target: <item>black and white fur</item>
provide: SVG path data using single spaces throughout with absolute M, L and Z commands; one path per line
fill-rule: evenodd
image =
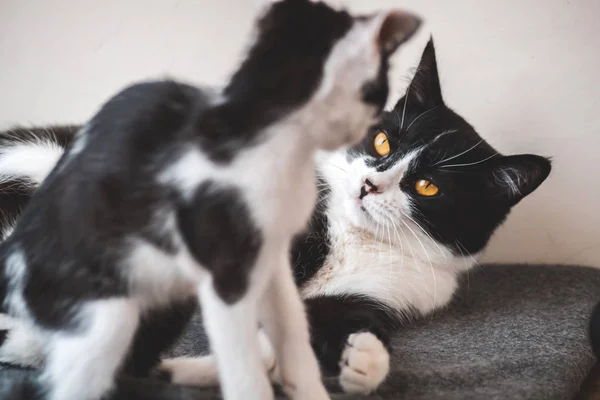
M 353 149 L 320 156 L 318 162 L 319 201 L 307 230 L 295 238 L 291 253 L 295 281 L 300 288 L 310 323 L 312 345 L 325 372 L 338 375 L 345 391 L 370 392 L 381 384 L 388 373 L 391 334 L 408 318 L 429 313 L 446 305 L 455 291 L 459 274 L 473 267 L 494 231 L 504 220 L 512 207 L 538 187 L 547 177 L 551 168 L 548 159 L 533 155 L 503 156 L 486 143 L 468 123 L 448 107 L 443 100 L 433 42 L 429 42 L 405 96 L 370 129 L 364 141 Z M 173 382 L 189 384 L 214 384 L 216 379 L 214 358 L 209 357 L 166 360 L 161 366 L 170 372 Z M 14 166 L 38 153 L 46 154 L 42 166 L 61 156 L 53 141 L 46 141 L 43 129 L 29 134 L 21 130 L 12 132 L 9 137 L 39 137 L 13 152 L 9 143 L 0 145 L 5 150 L 0 160 L 9 159 Z M 14 173 L 11 183 L 24 182 L 22 197 L 4 193 L 0 200 L 10 210 L 23 206 L 32 190 L 28 173 Z M 21 350 L 14 327 L 0 351 L 8 361 L 19 362 L 28 357 L 35 358 L 36 353 Z M 440 187 L 441 195 L 424 199 L 414 192 L 412 184 L 418 177 L 429 177 Z M 372 149 L 373 135 L 380 130 L 388 132 L 392 146 L 390 156 L 377 158 Z M 262 340 L 267 366 L 273 366 L 268 343 Z M 18 212 L 3 221 L 5 230 L 10 230 L 10 221 L 18 216 Z M 70 128 L 57 128 L 55 133 L 59 134 Z
M 150 343 L 148 325 L 167 326 L 174 338 L 184 325 L 170 320 L 174 316 L 189 317 L 195 297 L 201 302 L 205 326 L 216 358 L 223 394 L 226 399 L 268 399 L 274 396 L 261 360 L 257 330 L 259 322 L 273 345 L 280 381 L 291 398 L 311 400 L 329 398 L 320 379 L 319 366 L 310 345 L 304 309 L 295 285 L 288 256 L 291 238 L 304 227 L 315 204 L 314 149 L 330 150 L 357 142 L 384 106 L 387 96 L 387 57 L 419 27 L 418 18 L 395 10 L 358 18 L 321 4 L 300 0 L 284 0 L 271 6 L 257 23 L 257 37 L 245 60 L 222 91 L 212 92 L 169 80 L 132 85 L 111 98 L 81 130 L 31 199 L 10 236 L 0 247 L 0 292 L 4 311 L 31 326 L 44 341 L 45 368 L 41 378 L 48 399 L 99 399 L 111 390 L 116 370 L 127 360 L 138 364 L 140 358 L 154 359 L 171 339 Z

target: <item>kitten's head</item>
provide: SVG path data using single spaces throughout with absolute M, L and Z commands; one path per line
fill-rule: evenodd
M 457 255 L 464 253 L 476 254 L 484 248 L 493 232 L 504 220 L 512 207 L 538 187 L 550 174 L 551 166 L 549 159 L 535 155 L 519 155 L 505 156 L 499 153 L 481 138 L 471 125 L 445 105 L 443 100 L 437 68 L 434 46 L 431 40 L 426 46 L 416 73 L 405 94 L 390 112 L 385 112 L 378 123 L 371 128 L 361 144 L 330 161 L 338 165 L 329 172 L 344 170 L 344 212 L 355 225 L 373 232 L 393 232 L 389 235 L 401 238 L 400 233 L 419 236 L 422 243 L 445 247 Z
M 256 24 L 256 38 L 246 57 L 223 93 L 232 101 L 242 103 L 248 112 L 269 123 L 296 111 L 304 110 L 300 123 L 305 124 L 317 147 L 331 149 L 347 144 L 354 144 L 362 138 L 367 128 L 382 111 L 388 97 L 388 59 L 402 43 L 412 36 L 420 25 L 420 20 L 411 14 L 397 10 L 381 12 L 366 16 L 353 16 L 345 11 L 337 10 L 323 3 L 306 0 L 279 0 L 270 5 Z

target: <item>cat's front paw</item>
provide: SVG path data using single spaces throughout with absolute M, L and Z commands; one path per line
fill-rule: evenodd
M 350 335 L 342 355 L 341 364 L 340 384 L 345 392 L 356 393 L 369 393 L 377 388 L 384 380 L 389 373 L 390 363 L 389 353 L 381 341 L 373 334 L 369 332 L 361 332 Z

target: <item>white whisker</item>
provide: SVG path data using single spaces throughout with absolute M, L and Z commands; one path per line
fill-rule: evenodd
M 471 151 L 481 144 L 484 140 L 482 139 L 470 148 L 458 154 L 442 160 L 432 165 L 434 166 L 438 165 L 442 163 L 446 162 L 461 156 Z
M 430 109 L 425 111 L 419 115 L 408 125 L 407 130 L 407 131 L 411 129 L 409 128 L 419 119 L 423 116 L 432 111 L 438 108 L 440 106 L 436 106 Z
M 496 153 L 482 160 L 475 162 L 471 163 L 459 164 L 445 165 L 439 167 L 441 168 L 460 167 L 469 166 L 479 164 L 484 162 L 498 155 L 498 153 Z
M 403 108 L 402 118 L 400 126 L 400 131 L 404 130 L 403 129 L 405 117 L 407 102 L 408 104 L 409 95 L 411 87 L 411 85 L 409 85 L 405 96 L 405 100 Z
M 402 215 L 404 216 L 414 223 L 434 244 L 437 248 L 439 252 L 444 258 L 446 261 L 447 259 L 446 253 L 441 249 L 441 248 L 437 242 L 433 238 L 420 224 L 411 217 L 405 213 L 401 211 Z
M 411 232 L 417 240 L 421 246 L 428 260 L 431 272 L 434 285 L 434 296 L 433 298 L 432 309 L 436 309 L 435 308 L 437 304 L 437 281 L 434 268 L 433 269 L 433 264 L 427 250 L 421 240 L 420 240 L 418 236 L 412 229 L 404 220 L 400 219 L 400 220 Z

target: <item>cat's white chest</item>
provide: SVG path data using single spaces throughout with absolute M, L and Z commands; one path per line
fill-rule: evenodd
M 402 311 L 411 307 L 424 314 L 449 302 L 457 286 L 456 273 L 446 265 L 433 264 L 412 256 L 407 249 L 376 240 L 372 235 L 358 230 L 348 230 L 341 236 L 333 238 L 333 244 L 329 255 L 323 266 L 317 273 L 301 290 L 302 296 L 308 298 L 323 295 L 364 295 L 378 300 L 396 310 Z

